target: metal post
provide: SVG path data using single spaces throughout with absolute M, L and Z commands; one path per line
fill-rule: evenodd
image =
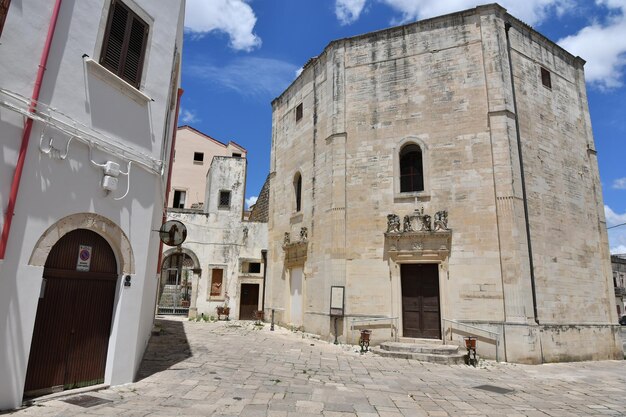
M 335 317 L 334 320 L 334 329 L 335 337 L 334 344 L 337 345 L 338 343 L 337 333 L 338 333 L 337 327 L 337 323 L 338 317 Z
M 499 359 L 499 349 L 500 341 L 499 334 L 497 334 L 496 337 L 496 355 L 495 353 L 496 358 L 496 362 L 500 362 Z
M 273 307 L 271 310 L 271 322 L 270 331 L 274 331 L 274 317 L 275 311 Z

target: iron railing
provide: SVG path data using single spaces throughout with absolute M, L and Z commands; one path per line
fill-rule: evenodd
M 495 356 L 496 362 L 500 362 L 499 358 L 500 338 L 500 333 L 475 326 L 460 322 L 456 320 L 447 319 L 443 318 L 444 326 L 443 332 L 444 340 L 447 333 L 447 329 L 450 328 L 450 340 L 452 340 L 452 327 L 457 326 L 472 330 L 474 332 L 466 332 L 475 335 L 476 332 L 487 334 L 489 338 L 493 338 L 495 341 Z M 448 327 L 444 324 L 449 323 L 452 325 Z
M 392 332 L 392 336 L 394 337 L 394 341 L 398 341 L 398 323 L 399 317 L 379 317 L 373 316 L 371 317 L 354 317 L 350 318 L 350 330 L 355 330 L 355 325 L 358 323 L 369 323 L 374 322 L 389 321 Z

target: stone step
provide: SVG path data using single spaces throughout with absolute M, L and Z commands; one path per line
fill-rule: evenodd
M 430 344 L 406 343 L 402 342 L 384 342 L 380 344 L 380 349 L 393 352 L 417 353 L 434 354 L 442 355 L 459 353 L 459 346 L 456 345 Z
M 442 345 L 444 344 L 442 339 L 435 339 L 417 338 L 403 337 L 399 337 L 398 341 L 402 343 L 422 344 L 435 345 Z
M 404 359 L 412 359 L 424 362 L 443 364 L 447 365 L 462 364 L 466 363 L 466 353 L 448 353 L 444 354 L 428 353 L 405 351 L 393 351 L 382 349 L 379 347 L 373 347 L 369 349 L 374 353 L 384 357 L 390 357 Z

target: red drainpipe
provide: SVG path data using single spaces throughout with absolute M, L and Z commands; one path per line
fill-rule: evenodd
M 13 178 L 0 242 L 0 260 L 4 259 L 17 197 L 18 193 L 23 169 L 33 123 L 32 118 L 27 118 L 24 126 L 21 144 L 16 167 Z M 51 46 L 61 5 L 62 0 L 56 0 L 53 10 L 45 43 L 42 53 L 29 108 L 29 112 L 34 113 L 39 96 Z
M 173 130 L 172 140 L 170 154 L 168 169 L 167 188 L 166 188 L 164 205 L 163 212 L 162 223 L 165 223 L 166 219 L 166 215 L 167 207 L 169 199 L 169 195 L 171 184 L 171 180 L 174 157 L 174 152 L 176 139 L 178 118 L 179 116 L 180 100 L 182 95 L 184 91 L 181 87 L 178 91 L 177 101 L 175 113 L 175 126 Z M 157 274 L 161 272 L 162 255 L 163 243 L 160 241 L 158 259 Z

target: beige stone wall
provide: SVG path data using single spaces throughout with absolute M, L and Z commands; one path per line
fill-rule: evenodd
M 442 326 L 443 319 L 463 321 L 506 333 L 508 360 L 530 362 L 568 358 L 557 350 L 573 348 L 584 332 L 560 332 L 557 338 L 554 328 L 536 326 L 521 174 L 526 175 L 539 319 L 549 324 L 589 324 L 608 326 L 612 320 L 606 237 L 597 169 L 589 123 L 582 70 L 573 57 L 508 15 L 498 6 L 486 6 L 464 12 L 334 42 L 306 66 L 300 77 L 273 103 L 273 127 L 269 229 L 269 305 L 287 310 L 277 318 L 289 324 L 289 267 L 282 244 L 285 232 L 297 241 L 301 227 L 309 229 L 304 270 L 304 329 L 332 339 L 332 320 L 329 316 L 330 286 L 346 285 L 346 316 L 340 323 L 339 336 L 354 343 L 358 333 L 350 327 L 352 320 L 373 317 L 396 318 L 397 332 L 402 336 L 402 307 L 399 269 L 402 263 L 423 262 L 438 264 Z M 451 238 L 444 251 L 432 246 L 434 237 L 421 237 L 398 252 L 390 251 L 392 237 L 385 238 L 388 214 L 408 215 L 420 207 L 429 215 L 448 209 Z M 418 143 L 423 149 L 425 190 L 418 193 L 399 193 L 397 153 L 406 142 Z M 520 164 L 505 26 L 511 20 L 512 58 L 517 92 L 524 164 Z M 542 90 L 538 66 L 544 62 L 553 72 L 553 99 Z M 598 357 L 613 357 L 616 347 L 610 326 L 593 334 L 609 335 Z M 294 176 L 298 171 L 303 177 L 302 211 L 295 212 Z M 395 332 L 377 329 L 373 337 L 389 339 Z M 296 120 L 296 106 L 303 104 L 303 119 Z M 552 158 L 540 159 L 541 148 Z
M 206 188 L 209 192 L 208 204 L 204 205 L 204 212 L 193 212 L 189 210 L 168 210 L 168 220 L 179 220 L 185 224 L 188 232 L 186 241 L 180 246 L 192 259 L 197 260 L 193 277 L 190 311 L 190 317 L 203 314 L 207 317 L 216 317 L 216 307 L 224 305 L 226 301 L 231 309 L 230 318 L 239 318 L 242 283 L 259 284 L 259 310 L 262 304 L 263 279 L 262 268 L 260 273 L 248 273 L 242 269 L 243 262 L 254 262 L 263 263 L 261 251 L 267 249 L 267 224 L 260 222 L 250 222 L 242 220 L 246 172 L 246 159 L 220 156 L 213 158 L 207 177 Z M 223 285 L 220 295 L 211 295 L 212 269 L 223 269 Z M 219 189 L 231 191 L 231 205 L 227 208 L 217 206 Z M 172 248 L 164 247 L 164 252 L 166 256 L 172 253 Z
M 616 322 L 615 310 L 609 301 L 614 298 L 610 272 L 610 263 L 595 149 L 588 112 L 582 60 L 571 57 L 528 30 L 511 31 L 512 53 L 528 200 L 531 236 L 537 285 L 540 323 L 548 324 L 565 322 L 607 324 Z M 551 72 L 551 89 L 542 84 L 540 70 L 541 66 Z

